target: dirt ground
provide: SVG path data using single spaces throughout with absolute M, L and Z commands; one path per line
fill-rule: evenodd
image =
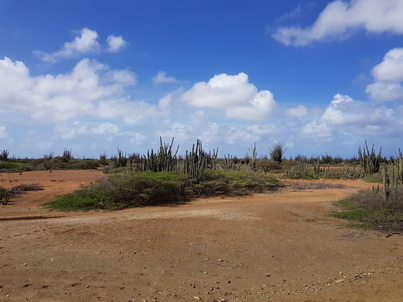
M 28 172 L 21 174 L 0 174 L 0 186 L 7 187 L 35 183 L 43 186 L 44 190 L 29 192 L 0 207 L 0 301 L 394 301 L 403 301 L 403 235 L 347 228 L 344 221 L 329 217 L 325 214 L 336 209 L 332 202 L 370 185 L 359 181 L 316 181 L 314 186 L 304 182 L 297 182 L 304 190 L 294 190 L 296 185 L 275 193 L 245 197 L 198 199 L 185 205 L 131 209 L 115 212 L 96 211 L 84 213 L 66 213 L 42 209 L 40 204 L 104 176 L 100 171 L 55 171 L 50 172 Z

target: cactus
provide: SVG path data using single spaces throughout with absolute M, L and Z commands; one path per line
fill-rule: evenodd
M 246 155 L 246 158 L 249 163 L 249 164 L 251 171 L 256 172 L 257 172 L 258 168 L 257 161 L 257 157 L 256 144 L 255 142 L 252 152 L 251 152 L 250 148 L 249 151 Z
M 201 140 L 197 140 L 196 145 L 194 143 L 190 152 L 186 151 L 186 154 L 184 162 L 184 170 L 185 174 L 187 174 L 189 179 L 196 184 L 200 183 L 203 177 L 204 171 L 207 166 L 207 154 L 202 148 L 202 144 Z
M 379 173 L 381 164 L 382 154 L 381 156 L 382 147 L 381 147 L 377 156 L 373 145 L 370 153 L 367 143 L 367 141 L 365 141 L 365 148 L 361 149 L 361 147 L 358 148 L 358 153 L 359 161 L 361 166 L 364 171 L 364 174 L 367 176 L 371 175 L 375 173 Z

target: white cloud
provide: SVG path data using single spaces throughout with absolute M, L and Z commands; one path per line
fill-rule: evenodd
M 105 136 L 116 135 L 120 133 L 121 129 L 115 124 L 109 122 L 105 122 L 100 124 L 96 126 L 90 127 L 80 122 L 77 121 L 72 124 L 68 125 L 65 124 L 61 125 L 57 125 L 54 129 L 54 133 L 59 137 L 66 140 L 72 139 L 80 135 L 84 135 L 88 136 L 99 135 Z
M 389 51 L 384 57 L 382 62 L 374 67 L 371 73 L 374 78 L 375 82 L 367 86 L 366 91 L 370 96 L 370 100 L 382 102 L 397 100 L 403 100 L 403 48 L 396 48 Z
M 159 71 L 156 76 L 152 78 L 153 84 L 157 85 L 156 84 L 172 83 L 176 83 L 179 81 L 174 78 L 175 77 L 167 76 L 167 73 L 163 71 Z
M 325 124 L 316 120 L 315 120 L 306 124 L 302 129 L 301 134 L 301 138 L 306 141 L 311 141 L 316 143 L 331 142 L 333 139 L 333 132 L 332 128 Z
M 232 108 L 228 108 L 226 112 L 228 117 L 249 120 L 263 120 L 268 117 L 271 113 L 275 111 L 276 105 L 273 95 L 270 91 L 264 90 L 257 93 L 253 99 L 249 101 L 247 105 L 241 106 L 236 106 Z
M 198 82 L 190 89 L 182 94 L 182 100 L 195 107 L 202 108 L 211 108 L 225 110 L 227 117 L 250 120 L 263 120 L 272 114 L 276 107 L 275 101 L 271 92 L 266 90 L 258 92 L 257 88 L 248 81 L 248 77 L 244 72 L 237 75 L 232 75 L 222 74 L 216 75 L 207 82 Z
M 391 50 L 384 56 L 383 61 L 372 69 L 372 74 L 376 81 L 385 82 L 403 82 L 403 48 L 396 48 Z
M 64 43 L 63 47 L 59 50 L 55 52 L 50 53 L 38 50 L 33 52 L 43 61 L 49 63 L 54 63 L 62 59 L 76 57 L 82 55 L 86 55 L 100 52 L 105 51 L 113 53 L 117 52 L 124 48 L 128 43 L 120 36 L 109 35 L 106 40 L 107 44 L 107 48 L 104 50 L 98 40 L 99 37 L 97 31 L 86 28 L 84 28 L 79 31 L 77 36 L 75 37 L 73 41 Z
M 286 115 L 292 117 L 298 118 L 305 117 L 308 113 L 308 112 L 307 108 L 303 105 L 298 105 L 297 107 L 286 109 Z
M 127 42 L 120 36 L 109 35 L 107 38 L 107 41 L 108 47 L 107 51 L 112 52 L 117 52 L 124 48 L 127 44 Z
M 29 115 L 34 119 L 46 122 L 55 121 L 63 121 L 80 116 L 84 116 L 113 119 L 120 119 L 127 123 L 136 123 L 145 119 L 149 116 L 158 114 L 158 106 L 151 105 L 144 102 L 132 100 L 122 96 L 126 88 L 136 84 L 135 74 L 125 70 L 108 70 L 108 67 L 94 60 L 83 59 L 75 66 L 71 72 L 64 74 L 39 76 L 35 77 L 30 76 L 28 68 L 21 62 L 14 62 L 5 57 L 0 63 L 0 77 L 4 80 L 0 81 L 0 104 L 3 110 L 16 110 Z
M 403 87 L 398 83 L 387 83 L 377 82 L 379 83 L 374 83 L 367 86 L 366 91 L 370 96 L 371 100 L 382 102 L 391 101 L 400 99 L 403 100 Z
M 366 102 L 355 101 L 350 97 L 345 95 L 337 94 L 331 102 L 321 117 L 321 121 L 329 125 L 340 126 L 354 126 L 354 127 L 366 125 L 382 125 L 393 118 L 393 110 L 380 106 Z
M 0 125 L 0 139 L 4 139 L 8 138 L 9 134 L 8 134 L 6 126 L 4 126 Z
M 316 41 L 328 39 L 343 39 L 353 34 L 353 32 L 362 29 L 372 33 L 381 33 L 386 32 L 396 34 L 403 34 L 403 22 L 400 21 L 403 14 L 403 1 L 399 0 L 355 0 L 347 1 L 336 0 L 327 5 L 313 25 L 304 28 L 298 27 L 280 27 L 271 37 L 286 45 L 304 46 Z
M 51 53 L 40 51 L 35 51 L 34 53 L 39 56 L 42 61 L 50 63 L 54 63 L 61 59 L 74 57 L 80 55 L 91 53 L 99 52 L 101 49 L 101 47 L 97 40 L 98 40 L 98 35 L 96 31 L 85 28 L 80 31 L 80 35 L 74 38 L 73 42 L 66 42 L 62 48 L 58 51 Z

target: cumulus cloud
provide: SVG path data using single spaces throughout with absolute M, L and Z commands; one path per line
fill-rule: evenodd
M 291 117 L 300 118 L 305 116 L 309 113 L 308 112 L 307 108 L 303 105 L 298 105 L 297 107 L 293 107 L 293 108 L 286 109 L 286 115 Z
M 4 126 L 0 125 L 0 139 L 4 139 L 8 137 L 8 134 L 6 126 Z
M 216 75 L 207 82 L 198 82 L 190 89 L 182 94 L 182 100 L 195 107 L 202 108 L 211 108 L 224 110 L 229 118 L 233 118 L 251 120 L 263 120 L 272 114 L 276 107 L 276 103 L 272 93 L 267 90 L 259 91 L 253 84 L 249 83 L 248 77 L 244 72 L 237 75 L 232 75 L 222 74 Z
M 386 32 L 396 34 L 403 34 L 403 24 L 400 19 L 403 14 L 403 2 L 400 0 L 355 0 L 347 1 L 336 0 L 327 5 L 325 9 L 320 14 L 316 21 L 310 26 L 304 28 L 295 26 L 289 27 L 280 27 L 271 37 L 286 45 L 305 46 L 315 41 L 319 41 L 329 39 L 343 39 L 348 37 L 358 30 L 365 30 L 370 33 L 381 33 Z
M 103 135 L 105 136 L 118 134 L 121 131 L 118 125 L 108 122 L 102 123 L 96 126 L 90 127 L 77 121 L 70 125 L 65 124 L 61 125 L 57 125 L 54 129 L 54 133 L 59 137 L 63 139 L 72 139 L 79 135 Z
M 126 70 L 111 70 L 106 66 L 94 60 L 84 59 L 77 63 L 71 72 L 55 75 L 31 76 L 28 69 L 24 63 L 18 61 L 14 62 L 8 58 L 4 58 L 0 63 L 0 77 L 4 80 L 0 81 L 0 104 L 3 109 L 18 110 L 22 113 L 30 115 L 33 119 L 45 121 L 64 121 L 79 116 L 85 116 L 114 119 L 120 119 L 127 123 L 137 123 L 158 112 L 158 106 L 151 105 L 140 101 L 135 101 L 127 97 L 122 97 L 125 89 L 136 84 L 136 78 L 134 74 Z
M 108 46 L 107 51 L 112 52 L 117 52 L 119 51 L 127 45 L 127 42 L 120 36 L 109 35 L 107 38 L 107 42 Z
M 354 100 L 350 97 L 345 95 L 337 94 L 326 109 L 321 117 L 321 121 L 333 126 L 351 126 L 374 125 L 382 125 L 389 121 L 393 118 L 393 110 L 374 104 Z
M 81 55 L 85 55 L 94 53 L 98 53 L 103 51 L 102 47 L 98 41 L 99 37 L 97 31 L 86 28 L 84 28 L 79 31 L 77 36 L 75 37 L 73 41 L 64 43 L 63 47 L 59 50 L 55 52 L 50 53 L 38 50 L 33 52 L 43 61 L 49 63 L 54 63 L 62 59 L 76 57 Z M 108 46 L 105 51 L 112 52 L 117 52 L 126 46 L 127 42 L 120 36 L 109 35 L 107 39 Z
M 309 142 L 310 141 L 317 143 L 320 143 L 329 142 L 333 140 L 333 132 L 332 128 L 328 125 L 322 122 L 315 120 L 310 122 L 303 126 L 300 137 L 304 140 Z
M 382 62 L 374 67 L 371 72 L 375 82 L 367 86 L 366 91 L 369 95 L 371 100 L 380 102 L 391 101 L 400 99 L 403 100 L 403 48 L 396 48 L 389 51 L 384 57 Z
M 155 77 L 153 77 L 152 81 L 154 85 L 158 84 L 171 83 L 176 83 L 179 81 L 175 79 L 175 78 L 171 76 L 167 76 L 167 73 L 163 71 L 159 71 Z

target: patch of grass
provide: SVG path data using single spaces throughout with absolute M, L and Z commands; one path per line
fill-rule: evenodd
M 403 188 L 393 188 L 390 193 L 389 199 L 385 200 L 382 191 L 372 191 L 368 190 L 359 192 L 346 199 L 340 200 L 335 204 L 342 208 L 342 211 L 330 214 L 333 217 L 355 221 L 353 224 L 358 226 L 359 224 L 363 228 L 369 228 L 387 231 L 403 231 Z
M 373 174 L 364 178 L 364 182 L 365 181 L 369 183 L 373 183 L 382 184 L 383 182 L 383 177 L 380 173 L 376 173 L 374 174 Z

